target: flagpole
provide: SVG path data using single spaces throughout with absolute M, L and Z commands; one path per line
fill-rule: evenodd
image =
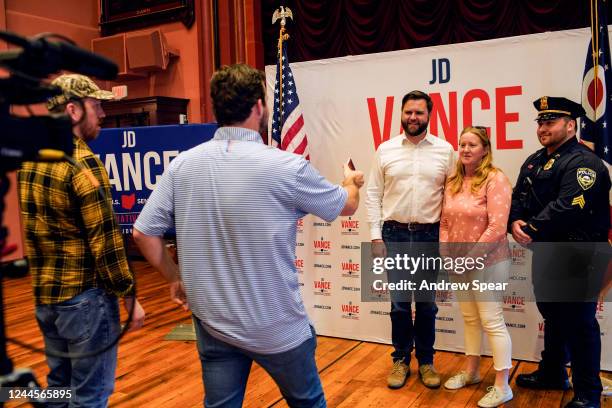
M 278 49 L 279 55 L 279 73 L 278 71 L 279 79 L 279 95 L 281 102 L 283 99 L 283 84 L 282 80 L 283 64 L 283 54 L 282 49 L 283 41 L 288 39 L 289 35 L 285 33 L 285 26 L 283 22 L 284 18 L 281 22 L 281 27 L 279 31 Z M 281 104 L 280 108 L 281 124 L 283 119 L 284 113 L 283 109 Z
M 272 19 L 272 24 L 275 24 L 277 20 L 280 20 L 280 27 L 278 44 L 279 62 L 279 71 L 277 72 L 279 79 L 279 98 L 282 102 L 283 98 L 283 86 L 282 82 L 283 62 L 283 41 L 289 40 L 289 36 L 286 32 L 285 26 L 286 24 L 286 18 L 294 19 L 291 10 L 287 7 L 281 6 L 280 9 L 275 10 Z M 280 109 L 281 124 L 282 123 L 284 114 L 283 109 L 281 104 Z
M 291 9 L 281 5 L 274 13 L 272 17 L 272 25 L 280 19 L 280 26 L 277 55 L 278 59 L 276 63 L 277 69 L 275 78 L 274 103 L 271 126 L 272 144 L 283 150 L 299 155 L 309 160 L 308 140 L 304 124 L 304 120 L 292 71 L 285 43 L 290 37 L 286 30 L 286 18 L 293 18 Z
M 597 121 L 597 110 L 598 106 L 597 102 L 598 78 L 599 43 L 598 45 L 599 33 L 598 10 L 598 6 L 597 2 L 600 0 L 590 0 L 591 16 L 591 28 L 592 38 L 591 42 L 592 46 L 592 55 L 594 67 L 594 82 L 594 114 L 593 121 Z M 595 10 L 592 9 L 594 5 Z

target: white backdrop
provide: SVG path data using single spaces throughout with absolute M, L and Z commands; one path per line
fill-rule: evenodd
M 582 77 L 590 33 L 587 28 L 485 41 L 322 60 L 291 64 L 304 115 L 312 162 L 327 179 L 338 182 L 342 179 L 341 164 L 350 156 L 358 168 L 368 174 L 378 139 L 399 134 L 401 97 L 414 88 L 430 93 L 436 102 L 430 125 L 430 132 L 454 144 L 461 129 L 469 123 L 491 127 L 495 163 L 515 182 L 520 166 L 529 154 L 540 148 L 535 132 L 535 110 L 531 102 L 543 95 L 564 96 L 580 102 Z M 361 274 L 360 257 L 361 242 L 370 240 L 365 207 L 363 201 L 354 217 L 341 217 L 330 224 L 309 215 L 298 223 L 297 263 L 305 304 L 319 334 L 354 339 L 390 343 L 389 304 L 381 293 L 381 302 L 360 302 Z M 531 282 L 520 270 L 522 264 L 530 265 L 530 252 L 514 247 L 512 286 L 504 305 L 505 318 L 512 337 L 514 358 L 538 361 L 543 342 L 542 320 L 534 303 L 524 302 L 531 291 Z M 436 349 L 463 351 L 463 321 L 452 293 L 438 293 L 439 311 L 436 326 Z M 612 370 L 612 303 L 600 303 L 597 314 L 602 332 L 602 369 Z M 274 86 L 275 66 L 267 66 L 266 73 L 270 104 Z M 433 81 L 432 65 L 436 67 L 436 81 Z

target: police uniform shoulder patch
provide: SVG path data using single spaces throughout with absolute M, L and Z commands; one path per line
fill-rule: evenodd
M 554 164 L 555 160 L 554 158 L 550 158 L 547 163 L 544 165 L 543 170 L 546 171 L 550 169 Z
M 589 168 L 584 167 L 582 168 L 578 168 L 576 173 L 577 179 L 579 184 L 583 190 L 587 190 L 593 186 L 596 180 L 596 172 Z

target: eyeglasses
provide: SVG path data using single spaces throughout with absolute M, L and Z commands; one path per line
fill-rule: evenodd
M 476 125 L 472 125 L 472 127 L 482 132 L 488 137 L 489 137 L 489 132 L 487 128 L 488 127 Z

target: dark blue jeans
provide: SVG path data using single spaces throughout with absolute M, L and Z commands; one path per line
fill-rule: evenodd
M 412 349 L 416 348 L 415 355 L 420 365 L 433 363 L 435 335 L 435 319 L 438 309 L 435 302 L 435 291 L 416 291 L 412 294 L 415 301 L 415 318 L 413 323 L 412 314 L 412 301 L 403 297 L 395 301 L 392 293 L 391 311 L 392 339 L 394 350 L 391 354 L 394 361 L 403 359 L 409 365 Z M 435 225 L 426 230 L 412 231 L 384 223 L 382 233 L 383 239 L 387 247 L 387 257 L 393 257 L 398 253 L 404 254 L 411 247 L 410 243 L 439 243 L 439 227 Z M 406 276 L 389 276 L 389 282 L 406 278 L 419 283 L 423 280 L 434 282 L 437 278 L 437 271 L 417 271 L 414 275 Z M 440 256 L 437 245 L 415 245 L 414 252 L 408 255 L 417 256 L 424 255 L 434 257 Z
M 92 288 L 60 304 L 36 305 L 36 319 L 44 337 L 46 350 L 75 353 L 87 353 L 107 345 L 117 337 L 120 331 L 118 300 L 113 296 L 106 294 L 102 289 Z M 50 371 L 47 377 L 48 387 L 72 387 L 73 395 L 69 402 L 46 403 L 48 407 L 106 407 L 108 399 L 113 392 L 117 359 L 117 345 L 101 355 L 79 359 L 71 359 L 54 357 L 47 354 L 47 361 Z
M 212 336 L 205 330 L 197 317 L 193 316 L 197 340 L 197 346 L 202 368 L 202 376 L 205 390 L 204 407 L 209 408 L 238 408 L 242 406 L 247 382 L 253 360 L 257 362 L 275 381 L 290 407 L 309 408 L 326 408 L 326 403 L 315 360 L 316 336 L 313 328 L 311 338 L 295 348 L 285 352 L 274 354 L 258 354 L 232 346 Z

